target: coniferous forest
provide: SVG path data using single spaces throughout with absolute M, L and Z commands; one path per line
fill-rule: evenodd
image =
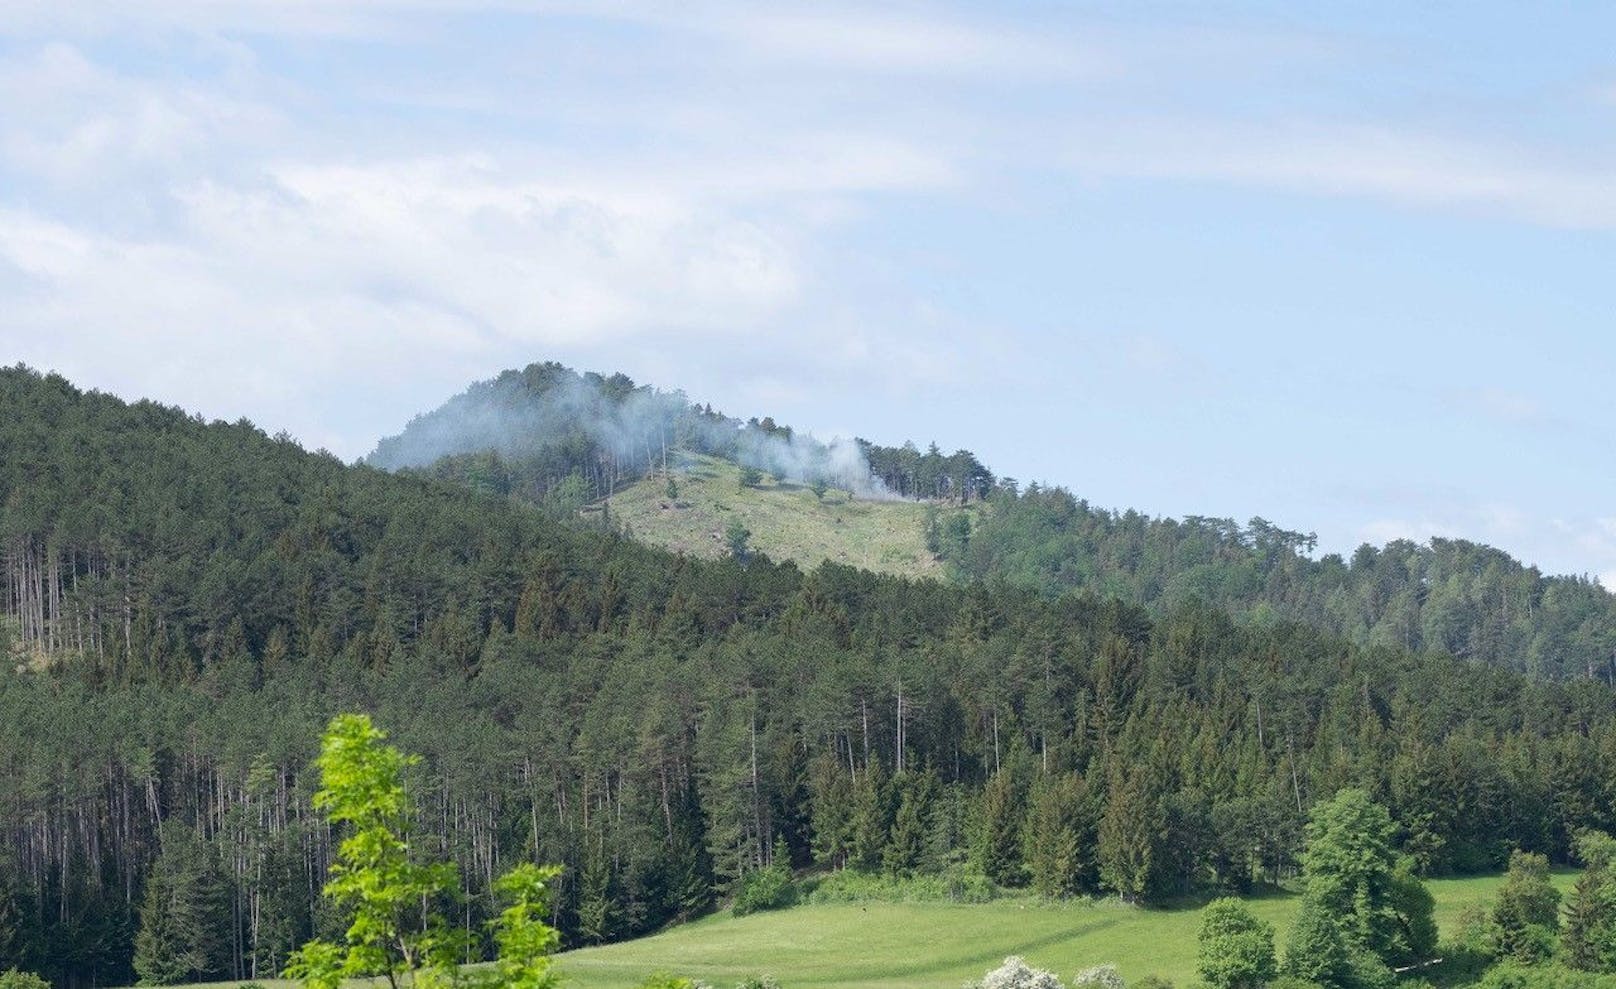
M 1174 523 L 1096 512 L 1058 491 L 1018 490 L 974 464 L 919 494 L 992 503 L 963 527 L 940 504 L 937 541 L 959 580 L 918 583 L 825 564 L 809 572 L 759 556 L 706 562 L 671 555 L 533 504 L 570 477 L 594 490 L 654 465 L 586 446 L 529 475 L 536 498 L 429 464 L 474 451 L 439 449 L 415 471 L 348 465 L 242 422 L 208 422 L 151 402 L 128 403 L 19 367 L 0 372 L 0 545 L 5 573 L 0 680 L 0 969 L 19 965 L 68 986 L 271 976 L 295 947 L 340 925 L 320 895 L 336 838 L 310 804 L 319 732 L 337 711 L 367 711 L 412 753 L 413 844 L 458 864 L 467 896 L 451 906 L 472 933 L 497 910 L 492 881 L 520 860 L 561 863 L 553 919 L 570 945 L 631 937 L 704 912 L 772 866 L 936 875 L 1062 894 L 1100 891 L 1151 904 L 1192 892 L 1243 891 L 1296 874 L 1309 808 L 1345 788 L 1360 788 L 1390 811 L 1400 847 L 1426 876 L 1502 869 L 1516 849 L 1568 862 L 1580 831 L 1616 827 L 1616 697 L 1603 673 L 1611 653 L 1609 596 L 1582 580 L 1551 580 L 1468 544 L 1400 546 L 1311 562 L 1296 534 L 1203 521 Z M 870 467 L 894 489 L 882 457 L 904 453 L 865 446 Z

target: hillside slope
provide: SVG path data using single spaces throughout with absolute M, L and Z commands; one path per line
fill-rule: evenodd
M 925 546 L 926 505 L 914 501 L 862 499 L 842 489 L 827 489 L 820 498 L 807 486 L 782 481 L 766 475 L 757 486 L 741 485 L 741 468 L 729 461 L 695 455 L 671 472 L 678 495 L 670 499 L 666 480 L 659 476 L 648 477 L 618 491 L 605 508 L 630 536 L 654 545 L 698 558 L 717 558 L 730 552 L 725 531 L 737 519 L 750 531 L 749 547 L 777 561 L 790 560 L 809 570 L 825 560 L 904 577 L 941 577 L 942 565 Z M 603 506 L 597 502 L 586 510 L 597 517 Z

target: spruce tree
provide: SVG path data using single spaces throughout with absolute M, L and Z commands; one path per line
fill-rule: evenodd
M 977 843 L 977 861 L 982 872 L 995 883 L 1010 886 L 1020 885 L 1022 880 L 1020 802 L 1010 773 L 1006 768 L 990 777 L 981 794 L 981 820 Z

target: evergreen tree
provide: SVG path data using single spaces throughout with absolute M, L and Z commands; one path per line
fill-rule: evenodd
M 1150 794 L 1140 774 L 1131 774 L 1127 779 L 1113 777 L 1105 810 L 1098 832 L 1098 861 L 1101 881 L 1126 901 L 1137 902 L 1151 893 L 1157 846 L 1164 824 L 1159 803 Z
M 1008 769 L 995 773 L 987 782 L 982 793 L 979 833 L 977 839 L 977 860 L 979 868 L 989 879 L 1002 885 L 1016 886 L 1022 883 L 1020 824 L 1021 808 L 1016 786 Z
M 1091 849 L 1085 844 L 1088 836 L 1082 822 L 1084 795 L 1083 783 L 1074 773 L 1041 778 L 1032 791 L 1025 837 L 1025 857 L 1034 889 L 1044 896 L 1065 897 L 1079 893 Z
M 1591 972 L 1616 972 L 1616 866 L 1616 842 L 1602 832 L 1590 831 L 1578 836 L 1578 852 L 1585 865 L 1566 905 L 1565 927 L 1562 941 L 1566 962 L 1571 968 Z
M 897 876 L 911 876 L 922 865 L 925 855 L 929 813 L 932 798 L 929 778 L 906 772 L 893 780 L 900 795 L 889 838 L 883 853 L 882 866 L 887 873 Z
M 1559 907 L 1561 896 L 1550 880 L 1548 862 L 1545 856 L 1516 850 L 1511 856 L 1508 873 L 1492 912 L 1493 927 L 1499 953 L 1527 963 L 1543 961 L 1552 955 L 1559 927 Z
M 134 967 L 143 985 L 159 985 L 199 981 L 221 974 L 229 922 L 219 876 L 201 836 L 176 823 L 162 830 L 163 848 L 148 879 L 140 911 L 140 928 L 135 940 Z
M 867 765 L 855 784 L 852 829 L 848 860 L 850 865 L 864 871 L 874 871 L 880 868 L 890 834 L 892 812 L 890 787 L 879 762 L 873 762 Z

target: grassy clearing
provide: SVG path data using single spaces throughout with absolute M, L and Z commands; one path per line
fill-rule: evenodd
M 564 953 L 558 961 L 564 989 L 630 989 L 655 971 L 698 977 L 724 989 L 749 975 L 772 973 L 786 989 L 953 989 L 1016 953 L 1069 979 L 1079 968 L 1114 962 L 1128 981 L 1152 974 L 1165 976 L 1184 989 L 1196 983 L 1195 962 L 1199 909 L 1142 910 L 1107 901 L 1096 903 L 1046 903 L 1032 899 L 1005 899 L 986 904 L 911 903 L 815 904 L 739 918 L 720 913 L 645 939 Z M 1490 903 L 1502 881 L 1501 876 L 1431 881 L 1439 926 L 1450 932 L 1467 905 Z M 1255 913 L 1276 925 L 1282 947 L 1299 902 L 1295 895 L 1279 894 L 1249 899 Z M 1576 873 L 1561 872 L 1555 883 L 1568 892 Z M 190 989 L 226 989 L 240 983 L 219 983 Z M 294 984 L 264 980 L 266 987 L 289 987 Z
M 805 486 L 783 483 L 766 475 L 760 486 L 741 489 L 739 467 L 711 457 L 694 457 L 673 473 L 679 497 L 669 500 L 662 478 L 647 479 L 619 491 L 610 501 L 610 512 L 640 540 L 696 557 L 716 558 L 728 552 L 724 534 L 731 521 L 738 518 L 751 532 L 751 547 L 777 560 L 792 560 L 808 570 L 826 559 L 879 572 L 915 577 L 940 576 L 941 566 L 924 547 L 925 505 L 913 502 L 881 502 L 850 498 L 846 491 L 832 490 L 819 499 Z

